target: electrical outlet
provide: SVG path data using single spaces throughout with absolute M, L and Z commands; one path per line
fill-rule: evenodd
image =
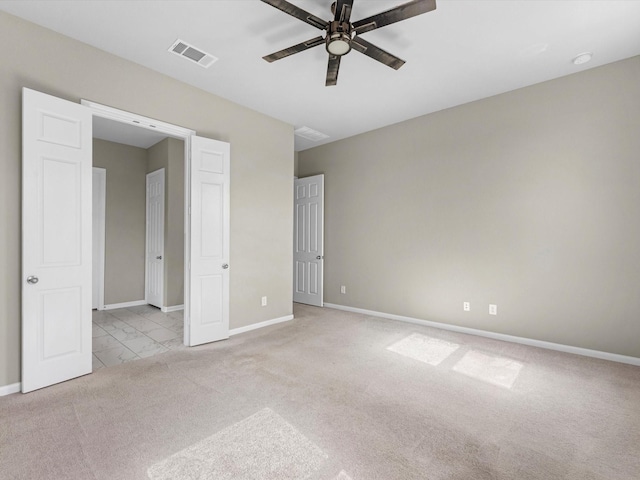
M 261 305 L 264 306 L 262 307 L 267 306 L 267 296 L 263 296 L 261 300 Z
M 345 287 L 344 285 L 340 287 L 340 293 L 342 294 L 346 294 L 346 285 Z
M 493 304 L 489 304 L 489 314 L 492 315 L 497 315 L 497 305 Z
M 466 311 L 470 311 L 470 302 L 463 302 L 463 310 Z

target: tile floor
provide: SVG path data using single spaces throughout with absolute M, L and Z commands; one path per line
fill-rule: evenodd
M 106 366 L 111 366 L 173 350 L 186 348 L 183 344 L 183 311 L 164 313 L 158 308 L 148 305 L 104 311 L 93 310 L 93 371 Z

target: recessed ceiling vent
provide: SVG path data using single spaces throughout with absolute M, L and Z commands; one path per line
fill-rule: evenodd
M 329 136 L 325 134 L 305 126 L 299 128 L 294 131 L 295 135 L 315 142 L 329 138 Z
M 169 49 L 170 52 L 187 59 L 205 68 L 209 67 L 218 60 L 218 58 L 199 49 L 179 39 L 174 42 L 174 43 Z

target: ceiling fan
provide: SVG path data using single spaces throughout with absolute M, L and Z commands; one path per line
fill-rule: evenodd
M 350 18 L 354 0 L 337 0 L 330 6 L 335 19 L 326 21 L 284 0 L 261 0 L 264 2 L 306 23 L 326 32 L 325 37 L 319 36 L 298 44 L 263 57 L 269 63 L 306 50 L 324 43 L 329 56 L 328 66 L 325 86 L 336 85 L 341 58 L 353 49 L 397 70 L 406 62 L 359 37 L 362 34 L 436 9 L 436 0 L 414 0 L 361 20 L 351 23 Z

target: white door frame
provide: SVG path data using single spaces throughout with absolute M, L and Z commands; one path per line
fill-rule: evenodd
M 93 289 L 98 288 L 98 299 L 97 310 L 104 310 L 105 305 L 104 298 L 105 270 L 105 258 L 106 206 L 106 169 L 93 166 L 92 173 L 97 174 L 100 184 L 101 195 L 98 199 L 98 208 L 93 210 L 92 214 L 93 226 L 97 227 L 93 236 L 93 248 L 96 249 L 99 259 L 97 263 L 93 262 L 92 270 Z
M 162 197 L 160 221 L 161 228 L 157 229 L 161 232 L 161 237 L 158 242 L 161 246 L 160 251 L 160 257 L 155 258 L 161 262 L 155 262 L 159 267 L 159 281 L 161 293 L 161 297 L 158 305 L 150 302 L 152 295 L 150 295 L 150 284 L 152 275 L 148 268 L 145 267 L 145 301 L 149 304 L 157 307 L 164 311 L 165 304 L 164 303 L 165 298 L 164 291 L 165 247 L 164 243 L 165 223 L 165 194 L 166 196 L 165 171 L 164 167 L 146 174 L 146 202 L 145 209 L 146 213 L 145 218 L 145 266 L 150 266 L 150 242 L 152 246 L 153 238 L 152 225 L 150 221 L 151 214 L 150 203 L 150 179 L 158 175 L 162 180 Z
M 190 310 L 189 299 L 191 288 L 189 281 L 190 237 L 190 218 L 189 211 L 191 162 L 190 158 L 191 144 L 191 136 L 197 135 L 195 131 L 132 113 L 120 110 L 91 101 L 82 99 L 81 104 L 89 108 L 94 116 L 129 124 L 138 127 L 165 134 L 168 136 L 181 139 L 184 143 L 185 173 L 185 199 L 184 203 L 185 213 L 185 222 L 184 233 L 185 237 L 184 250 L 185 257 L 184 288 L 185 319 L 184 332 L 184 345 L 190 345 L 190 329 L 188 323 L 190 316 Z

